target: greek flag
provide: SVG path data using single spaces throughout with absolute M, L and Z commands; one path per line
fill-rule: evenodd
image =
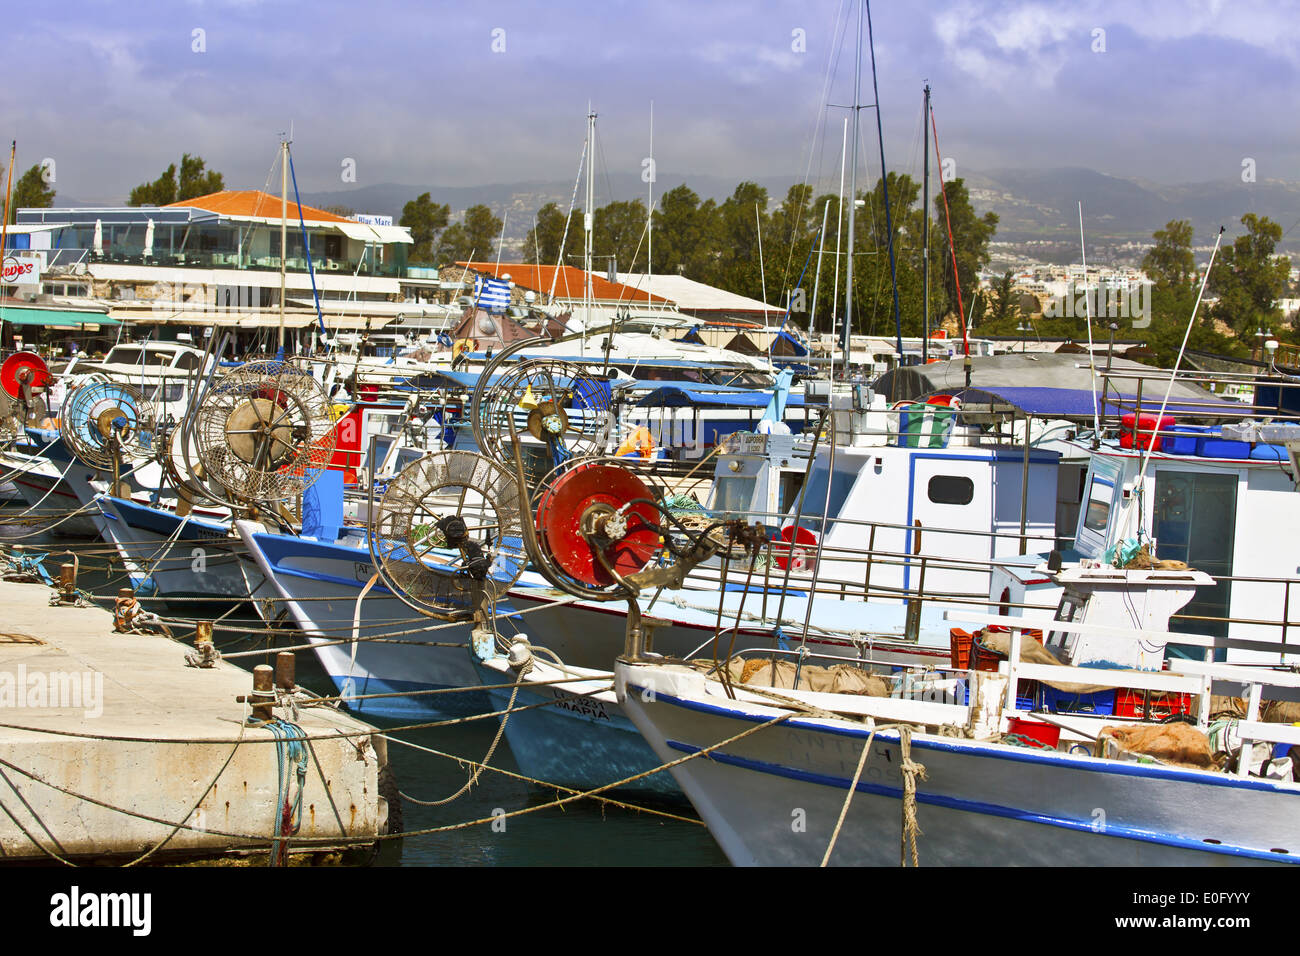
M 502 313 L 510 303 L 510 283 L 504 280 L 475 277 L 475 299 L 480 307 L 494 313 Z

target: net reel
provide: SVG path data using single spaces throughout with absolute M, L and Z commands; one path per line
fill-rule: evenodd
M 54 380 L 44 360 L 34 352 L 22 351 L 10 356 L 0 366 L 0 440 L 11 441 L 21 436 L 25 428 L 39 426 L 48 416 L 48 403 L 44 393 Z
M 194 413 L 192 434 L 198 459 L 207 475 L 240 501 L 279 501 L 299 494 L 313 483 L 334 456 L 335 434 L 327 396 L 308 370 L 281 360 L 250 362 L 229 371 L 213 384 Z
M 556 570 L 564 575 L 572 585 L 594 596 L 629 593 L 626 577 L 646 568 L 662 546 L 658 512 L 652 491 L 631 469 L 593 459 L 562 466 L 544 480 L 536 499 L 535 523 L 537 546 Z
M 77 459 L 94 468 L 113 473 L 114 494 L 121 496 L 117 474 L 124 460 L 144 460 L 152 455 L 157 424 L 154 407 L 135 386 L 109 381 L 91 381 L 69 391 L 61 411 L 60 432 L 69 450 Z
M 454 450 L 433 452 L 407 466 L 389 484 L 374 510 L 371 531 L 372 552 L 381 577 L 393 593 L 424 615 L 449 620 L 465 618 L 497 601 L 517 580 L 527 564 L 519 483 L 502 465 L 480 454 Z
M 608 381 L 590 374 L 577 364 L 547 359 L 531 359 L 511 366 L 493 382 L 488 371 L 481 376 L 472 401 L 471 416 L 475 437 L 481 452 L 501 463 L 513 461 L 512 434 L 518 434 L 528 451 L 543 456 L 542 473 L 570 460 L 603 453 L 614 428 L 614 415 Z

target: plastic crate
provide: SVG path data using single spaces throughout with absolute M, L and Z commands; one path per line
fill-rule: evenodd
M 1175 714 L 1190 714 L 1192 707 L 1192 695 L 1160 692 L 1151 692 L 1149 699 L 1144 704 L 1145 692 L 1138 690 L 1120 690 L 1116 692 L 1114 716 L 1147 719 L 1162 719 Z
M 1020 718 L 1012 718 L 1009 722 L 1008 733 L 1036 740 L 1045 745 L 1054 749 L 1058 745 L 1060 737 L 1060 727 L 1042 722 Z
M 1116 691 L 1110 690 L 1089 694 L 1065 693 L 1047 685 L 1042 685 L 1039 692 L 1040 705 L 1044 710 L 1055 713 L 1077 713 L 1109 716 L 1114 715 L 1116 704 Z
M 971 666 L 971 658 L 973 635 L 960 628 L 950 628 L 951 667 L 957 670 L 968 670 Z

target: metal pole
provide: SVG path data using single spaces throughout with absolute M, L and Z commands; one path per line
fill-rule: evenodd
M 1029 480 L 1029 457 L 1032 416 L 1026 416 L 1025 423 L 1021 497 L 1020 544 L 1020 554 L 1027 554 L 1027 500 Z
M 858 15 L 854 91 L 852 114 L 852 160 L 850 169 L 849 210 L 848 232 L 849 238 L 846 266 L 845 314 L 842 337 L 842 353 L 845 379 L 848 374 L 852 320 L 856 197 L 856 179 L 859 130 L 859 96 L 861 65 L 861 47 L 862 3 L 858 8 Z M 901 365 L 901 346 L 898 358 Z
M 925 121 L 928 117 L 931 90 L 927 82 L 924 88 L 923 134 L 924 138 L 923 189 L 922 206 L 923 220 L 923 323 L 922 358 L 924 363 L 928 361 L 929 317 L 929 227 L 930 221 L 928 207 L 929 195 L 928 191 L 929 181 L 929 124 Z
M 282 141 L 281 150 L 282 184 L 282 207 L 280 263 L 280 297 L 279 302 L 278 349 L 282 351 L 284 346 L 285 321 L 284 310 L 285 306 L 286 284 L 285 272 L 287 261 L 287 161 L 288 145 L 287 141 Z
M 903 351 L 901 331 L 901 317 L 897 284 L 895 243 L 884 150 L 883 145 L 883 123 L 879 98 L 869 0 L 864 0 L 867 11 L 868 35 L 870 47 L 874 98 L 877 121 L 878 141 L 881 171 L 881 179 L 886 218 L 887 246 L 890 264 L 893 307 L 896 331 L 896 339 L 900 365 L 903 358 Z
M 830 199 L 825 204 L 822 224 L 820 232 L 820 238 L 817 269 L 815 275 L 814 291 L 808 323 L 808 336 L 810 348 L 810 354 L 814 342 L 816 307 L 818 298 L 820 277 L 825 241 L 825 229 L 829 211 Z

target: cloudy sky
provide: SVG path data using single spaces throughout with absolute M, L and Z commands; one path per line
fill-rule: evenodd
M 357 182 L 463 185 L 572 178 L 581 148 L 588 100 L 599 114 L 598 169 L 638 172 L 649 149 L 650 103 L 654 103 L 654 149 L 659 170 L 739 178 L 810 173 L 824 184 L 838 177 L 842 111 L 826 105 L 852 102 L 854 0 L 493 0 L 405 3 L 377 0 L 62 0 L 8 11 L 4 44 L 8 95 L 0 101 L 0 136 L 18 140 L 18 169 L 53 157 L 59 193 L 87 201 L 115 201 L 186 152 L 202 155 L 233 187 L 258 188 L 266 182 L 281 132 L 293 124 L 295 162 L 303 191 L 342 189 L 346 160 L 354 161 Z M 1079 165 L 1116 175 L 1168 183 L 1237 178 L 1244 158 L 1254 158 L 1259 179 L 1300 180 L 1300 4 L 1291 0 L 1094 0 L 1019 2 L 877 0 L 872 10 L 887 162 L 891 169 L 920 173 L 921 87 L 931 82 L 942 150 L 963 170 Z M 862 176 L 879 174 L 873 112 L 864 112 Z M 864 55 L 863 102 L 873 101 L 869 64 Z

